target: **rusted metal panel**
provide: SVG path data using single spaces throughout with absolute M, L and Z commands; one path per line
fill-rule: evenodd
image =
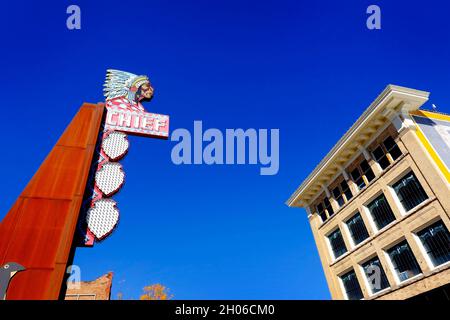
M 18 272 L 11 281 L 7 294 L 7 299 L 58 299 L 71 249 L 83 195 L 88 177 L 98 135 L 103 119 L 105 109 L 103 104 L 92 104 L 84 103 L 81 108 L 17 200 L 0 225 L 0 265 L 10 262 L 17 262 L 25 267 L 25 271 Z

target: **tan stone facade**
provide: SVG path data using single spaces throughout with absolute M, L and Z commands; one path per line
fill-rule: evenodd
M 307 210 L 311 227 L 331 294 L 333 299 L 349 299 L 341 276 L 354 272 L 364 299 L 406 299 L 450 283 L 450 261 L 437 265 L 433 262 L 431 257 L 417 233 L 436 222 L 441 223 L 450 231 L 450 190 L 448 178 L 431 156 L 418 136 L 416 127 L 409 113 L 419 108 L 429 98 L 427 93 L 400 87 L 388 87 L 370 108 L 372 113 L 368 116 L 366 112 L 293 195 L 288 201 L 288 206 L 303 207 Z M 388 252 L 395 246 L 405 240 L 420 268 L 420 272 L 405 279 L 401 277 Z M 424 200 L 407 211 L 393 185 L 412 172 L 417 182 L 423 189 L 422 194 Z M 368 261 L 377 257 L 388 283 L 387 287 L 375 292 L 369 283 L 368 273 L 364 271 L 363 265 Z M 372 202 L 383 194 L 393 214 L 392 221 L 379 229 L 369 209 Z M 358 212 L 367 231 L 365 239 L 356 245 L 347 222 Z M 335 258 L 329 237 L 334 231 L 340 231 L 341 237 L 345 245 L 346 252 Z M 390 136 L 402 153 L 392 150 L 392 156 L 382 143 Z M 388 166 L 383 168 L 376 156 L 377 149 L 380 145 L 384 148 L 386 156 L 384 160 Z M 365 159 L 374 175 L 369 172 L 366 177 L 362 168 L 355 171 Z M 347 183 L 351 193 L 348 198 L 343 191 L 344 187 L 339 187 L 343 181 Z M 332 209 L 322 210 L 326 205 L 321 205 L 324 198 L 328 198 Z
M 85 282 L 80 282 L 80 288 L 69 288 L 66 293 L 65 300 L 110 300 L 112 281 L 113 274 L 111 272 L 104 275 L 93 281 Z

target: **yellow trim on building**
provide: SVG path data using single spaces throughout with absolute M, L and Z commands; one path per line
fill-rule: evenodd
M 448 121 L 450 122 L 450 115 L 447 115 L 433 112 L 421 110 L 417 110 L 415 111 L 411 111 L 410 114 L 418 116 L 430 118 L 439 120 Z
M 416 133 L 418 137 L 422 144 L 428 152 L 431 157 L 434 161 L 445 177 L 448 183 L 450 183 L 450 172 L 449 170 L 431 144 L 417 124 L 416 125 Z M 434 119 L 442 120 L 446 121 L 450 121 L 450 116 L 441 114 L 418 110 L 410 112 L 411 115 Z

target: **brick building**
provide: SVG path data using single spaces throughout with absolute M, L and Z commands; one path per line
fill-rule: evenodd
M 66 293 L 65 300 L 110 300 L 113 273 L 109 272 L 95 280 L 86 282 L 82 281 L 80 284 L 80 288 L 69 288 Z
M 450 299 L 450 171 L 450 116 L 444 114 L 418 110 L 428 99 L 429 93 L 421 91 L 390 85 L 376 99 L 292 195 L 286 203 L 291 207 L 302 207 L 306 210 L 331 294 L 333 299 L 426 299 Z

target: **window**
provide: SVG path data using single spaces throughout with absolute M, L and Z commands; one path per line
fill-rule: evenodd
M 336 186 L 332 191 L 333 195 L 337 202 L 340 207 L 344 205 L 346 201 L 349 201 L 353 196 L 349 187 L 346 181 L 344 180 Z
M 375 200 L 368 204 L 367 208 L 368 208 L 374 221 L 377 228 L 379 230 L 386 226 L 396 219 L 384 195 L 382 194 L 375 199 Z
M 347 252 L 347 249 L 341 233 L 339 228 L 338 228 L 328 236 L 328 239 L 335 258 L 336 259 L 340 256 Z
M 354 243 L 354 245 L 357 245 L 367 238 L 369 237 L 369 235 L 364 223 L 364 222 L 359 212 L 358 213 L 348 220 L 347 220 L 346 224 L 347 226 Z
M 334 214 L 334 211 L 328 198 L 324 198 L 324 200 L 317 205 L 316 210 L 317 208 L 317 212 L 321 217 L 322 221 L 325 222 L 328 218 Z
M 380 291 L 389 287 L 390 285 L 386 275 L 378 257 L 376 257 L 366 262 L 362 265 L 363 269 L 368 281 L 372 294 L 374 294 Z
M 371 168 L 370 167 L 369 163 L 365 160 L 363 160 L 360 165 L 361 170 L 364 177 L 365 176 L 366 178 L 368 183 L 370 183 L 375 177 L 375 176 Z
M 359 300 L 363 298 L 363 294 L 355 273 L 354 270 L 352 270 L 340 277 L 348 300 Z
M 327 216 L 324 208 L 322 203 L 321 203 L 317 205 L 317 211 L 321 218 L 323 222 L 327 220 Z
M 367 184 L 375 178 L 375 176 L 367 161 L 363 160 L 350 174 L 352 179 L 358 187 L 359 190 L 363 189 Z
M 402 154 L 398 146 L 392 137 L 389 136 L 389 137 L 384 140 L 383 144 L 386 149 L 387 153 L 390 154 L 391 157 L 393 161 L 397 160 Z
M 333 192 L 333 195 L 337 202 L 339 206 L 340 206 L 344 205 L 345 201 L 342 193 L 338 185 L 332 192 Z
M 345 196 L 347 201 L 349 201 L 353 196 L 352 192 L 351 191 L 347 182 L 348 181 L 344 181 L 346 180 L 342 181 L 340 185 L 341 187 L 341 189 Z
M 324 201 L 325 208 L 327 211 L 329 216 L 332 216 L 334 213 L 334 211 L 328 198 L 325 198 Z
M 439 221 L 417 233 L 417 235 L 420 239 L 425 249 L 427 254 L 430 258 L 434 266 L 438 266 L 447 262 L 450 261 L 450 235 L 448 230 L 442 221 Z
M 390 164 L 390 162 L 387 156 L 387 155 L 381 146 L 380 146 L 373 150 L 373 155 L 375 159 L 379 164 L 383 170 L 389 166 Z
M 400 157 L 402 153 L 401 152 L 398 146 L 392 137 L 387 137 L 378 147 L 374 149 L 372 153 L 375 159 L 379 164 L 383 170 L 387 168 L 390 164 Z
M 399 181 L 392 186 L 405 210 L 408 211 L 412 209 L 424 201 L 428 198 L 425 192 L 419 182 L 414 173 L 410 172 Z
M 416 275 L 421 273 L 421 270 L 416 259 L 413 254 L 406 240 L 390 249 L 387 252 L 393 265 L 396 272 L 401 283 L 402 282 Z

